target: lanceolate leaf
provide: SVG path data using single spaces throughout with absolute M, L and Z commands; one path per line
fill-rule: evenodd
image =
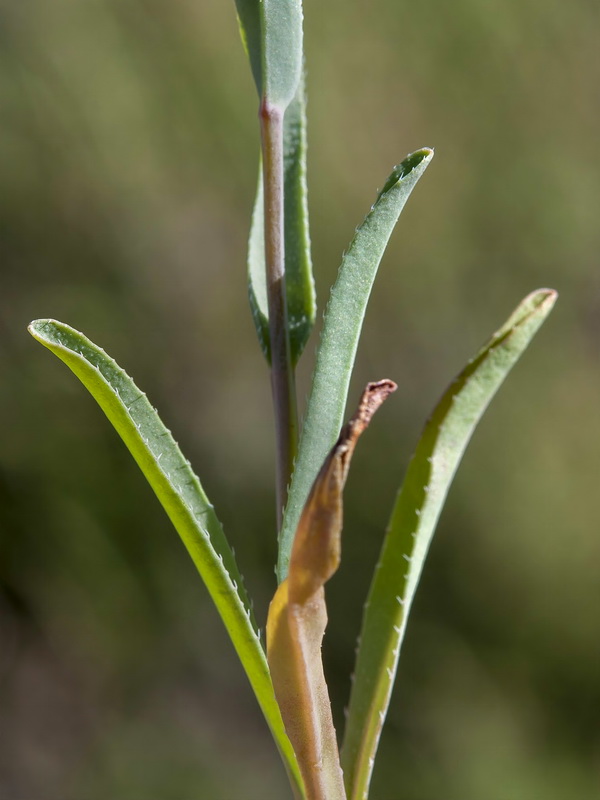
M 278 588 L 270 607 L 267 625 L 267 653 L 275 690 L 286 728 L 299 762 L 309 800 L 345 800 L 345 792 L 327 686 L 323 672 L 321 646 L 327 620 L 324 585 L 339 567 L 341 547 L 342 513 L 342 494 L 356 442 L 381 404 L 397 386 L 390 380 L 367 385 L 356 414 L 345 427 L 322 467 L 312 489 L 300 519 L 293 546 L 288 577 Z
M 229 633 L 281 753 L 297 796 L 303 798 L 302 783 L 295 757 L 282 723 L 281 715 L 275 698 L 268 668 L 246 592 L 232 552 L 215 513 L 189 463 L 147 399 L 122 369 L 102 350 L 77 331 L 62 323 L 51 320 L 36 320 L 29 326 L 30 333 L 64 362 L 84 384 L 109 419 L 135 459 L 175 527 L 204 581 Z
M 289 332 L 292 363 L 296 364 L 308 339 L 314 323 L 316 310 L 314 285 L 311 263 L 306 180 L 306 125 L 304 81 L 301 81 L 295 97 L 286 110 L 284 117 L 284 212 L 286 293 Z M 249 286 L 250 303 L 255 324 L 263 351 L 270 362 L 269 326 L 264 245 L 264 210 L 262 168 L 261 169 L 253 215 L 248 254 Z
M 410 193 L 433 157 L 433 150 L 426 148 L 411 154 L 393 171 L 367 217 L 359 228 L 343 259 L 325 314 L 320 344 L 293 477 L 279 545 L 278 575 L 280 581 L 286 577 L 294 533 L 311 486 L 326 455 L 335 441 L 344 416 L 348 389 L 367 303 L 380 262 L 394 227 Z
M 557 294 L 544 288 L 526 297 L 505 324 L 450 385 L 427 423 L 410 464 L 394 507 L 365 608 L 342 756 L 348 800 L 366 799 L 376 749 L 389 702 L 408 616 L 431 539 L 451 482 L 464 451 L 477 424 L 490 401 L 554 305 Z

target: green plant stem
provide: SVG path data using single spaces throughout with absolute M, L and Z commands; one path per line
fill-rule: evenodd
M 260 107 L 261 138 L 263 163 L 264 195 L 265 254 L 271 354 L 271 383 L 275 421 L 276 443 L 276 486 L 277 526 L 280 531 L 297 448 L 298 430 L 294 371 L 291 360 L 286 298 L 284 236 L 283 111 L 263 100 Z

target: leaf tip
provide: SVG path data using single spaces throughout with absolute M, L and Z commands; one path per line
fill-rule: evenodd
M 49 327 L 56 323 L 56 321 L 51 319 L 35 319 L 27 327 L 28 332 L 37 340 L 45 339 Z
M 389 379 L 384 379 L 367 384 L 362 396 L 357 414 L 366 428 L 374 414 L 391 393 L 395 392 L 398 387 L 396 383 Z
M 418 179 L 433 158 L 434 152 L 433 148 L 428 147 L 424 147 L 406 156 L 404 160 L 393 169 L 383 188 L 379 194 L 379 198 L 399 183 L 406 179 L 415 169 L 420 168 L 418 174 L 412 177 Z
M 559 296 L 556 290 L 549 288 L 543 288 L 536 291 L 532 294 L 537 297 L 539 306 L 546 307 L 549 311 L 554 305 Z
M 529 315 L 541 316 L 545 318 L 550 312 L 555 304 L 558 297 L 558 292 L 550 288 L 542 288 L 533 291 L 524 299 L 521 305 L 522 309 Z
M 61 348 L 73 349 L 69 341 L 73 336 L 85 339 L 80 333 L 66 324 L 51 318 L 44 318 L 33 320 L 29 325 L 27 329 L 34 339 L 50 349 L 57 348 Z
M 396 168 L 399 173 L 399 180 L 407 177 L 417 166 L 422 165 L 424 169 L 434 157 L 434 149 L 429 147 L 424 147 L 406 156 L 406 157 Z

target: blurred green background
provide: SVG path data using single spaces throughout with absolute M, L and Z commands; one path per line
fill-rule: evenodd
M 256 97 L 239 39 L 232 0 L 23 0 L 0 3 L 0 216 L 2 248 L 0 378 L 0 800 L 281 800 L 289 796 L 284 772 L 231 645 L 183 548 L 127 452 L 86 392 L 59 362 L 26 335 L 32 318 L 52 315 L 82 330 L 118 360 L 148 393 L 194 464 L 228 532 L 262 620 L 274 586 L 273 443 L 268 373 L 255 339 L 246 297 L 245 250 L 257 168 Z M 343 251 L 394 163 L 419 146 L 436 146 L 436 158 L 408 204 L 385 258 L 370 306 L 351 399 L 368 379 L 395 378 L 401 386 L 361 443 L 348 484 L 343 567 L 328 588 L 331 615 L 324 653 L 340 730 L 361 609 L 393 498 L 424 419 L 447 382 L 528 291 L 544 285 L 560 290 L 558 306 L 492 406 L 467 453 L 439 527 L 414 610 L 372 789 L 373 800 L 591 800 L 600 786 L 600 335 L 599 4 L 593 0 L 423 0 L 417 4 L 391 0 L 307 0 L 305 6 L 309 104 L 309 181 L 316 280 L 321 310 Z M 301 363 L 301 396 L 306 395 L 316 332 Z

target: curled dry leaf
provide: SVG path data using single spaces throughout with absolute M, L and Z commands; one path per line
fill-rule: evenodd
M 342 494 L 356 442 L 381 404 L 397 387 L 391 380 L 367 384 L 356 413 L 342 430 L 338 440 L 327 457 L 314 483 L 300 518 L 293 545 L 288 576 L 280 585 L 271 603 L 267 623 L 267 655 L 275 692 L 287 732 L 295 751 L 303 777 L 308 800 L 345 800 L 345 791 L 330 703 L 321 658 L 321 645 L 327 622 L 324 584 L 337 570 L 340 560 L 343 510 Z

